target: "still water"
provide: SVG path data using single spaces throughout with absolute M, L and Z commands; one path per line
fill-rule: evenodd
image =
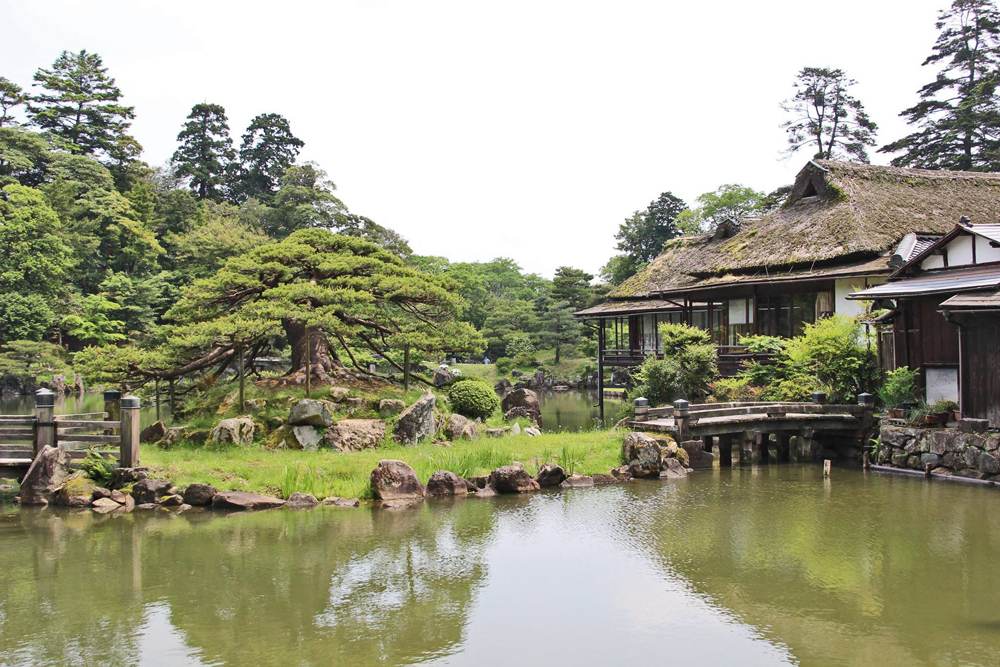
M 407 510 L 279 510 L 241 515 L 137 513 L 117 518 L 3 507 L 0 517 L 0 665 L 83 664 L 162 665 L 507 665 L 511 664 L 652 665 L 872 665 L 995 664 L 1000 646 L 1000 495 L 993 489 L 836 469 L 830 481 L 814 466 L 785 465 L 696 474 L 677 482 L 648 482 L 484 500 L 431 501 Z
M 600 411 L 598 407 L 598 393 L 594 391 L 584 391 L 575 390 L 562 392 L 538 392 L 544 430 L 549 431 L 572 431 L 591 430 L 600 427 Z M 605 397 L 605 423 L 612 425 L 617 422 L 621 401 Z
M 87 393 L 83 395 L 57 396 L 55 400 L 55 414 L 74 414 L 104 411 L 103 393 Z M 35 401 L 33 396 L 3 395 L 0 399 L 0 415 L 33 414 L 35 409 Z M 156 417 L 155 403 L 143 400 L 140 412 L 140 422 L 143 427 L 155 421 Z M 170 407 L 165 402 L 161 407 L 161 417 L 169 421 Z

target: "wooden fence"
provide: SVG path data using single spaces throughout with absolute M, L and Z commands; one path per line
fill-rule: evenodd
M 119 391 L 107 391 L 104 395 L 106 409 L 102 412 L 59 415 L 54 415 L 55 395 L 49 389 L 39 389 L 35 396 L 35 411 L 33 415 L 0 415 L 0 463 L 8 465 L 22 465 L 33 460 L 45 445 L 62 448 L 73 458 L 84 458 L 89 451 L 117 458 L 122 467 L 136 467 L 139 461 L 140 419 L 140 398 L 131 396 L 122 397 Z

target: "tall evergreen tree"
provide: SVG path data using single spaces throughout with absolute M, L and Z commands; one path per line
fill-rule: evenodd
M 0 127 L 7 126 L 14 126 L 18 124 L 16 120 L 13 116 L 13 110 L 26 103 L 26 98 L 21 87 L 14 83 L 4 77 L 0 76 Z
M 589 283 L 595 276 L 582 270 L 563 266 L 556 269 L 551 292 L 551 297 L 554 301 L 567 303 L 574 311 L 584 309 L 590 302 L 593 291 Z
M 77 53 L 63 52 L 50 69 L 39 68 L 34 76 L 35 85 L 44 91 L 29 97 L 28 108 L 33 123 L 63 140 L 72 152 L 93 155 L 113 156 L 121 152 L 122 139 L 128 136 L 131 154 L 142 148 L 126 134 L 134 115 L 134 108 L 120 104 L 121 92 L 113 78 L 109 77 L 100 56 L 82 50 Z
M 866 163 L 870 162 L 866 147 L 875 145 L 877 126 L 868 116 L 861 102 L 847 91 L 857 83 L 840 69 L 805 67 L 799 73 L 794 84 L 796 94 L 780 106 L 793 117 L 781 125 L 787 131 L 789 148 L 785 152 L 790 155 L 807 146 L 815 146 L 814 158 L 837 159 L 844 157 Z
M 242 138 L 238 162 L 230 171 L 231 198 L 238 203 L 252 197 L 264 202 L 269 202 L 278 188 L 280 180 L 288 168 L 293 165 L 304 142 L 293 135 L 287 119 L 275 113 L 257 115 L 251 122 Z
M 617 248 L 634 259 L 637 264 L 647 263 L 659 255 L 666 241 L 683 233 L 675 223 L 678 215 L 687 209 L 687 203 L 669 192 L 662 192 L 657 199 L 651 202 L 646 210 L 635 212 L 620 225 L 616 237 L 618 241 Z
M 553 347 L 555 352 L 554 363 L 558 364 L 565 353 L 571 351 L 581 340 L 580 324 L 573 317 L 574 307 L 569 302 L 549 299 L 543 317 L 543 327 L 540 337 L 545 346 Z
M 235 156 L 225 110 L 222 106 L 217 104 L 202 103 L 194 105 L 183 128 L 176 138 L 180 144 L 172 157 L 172 162 L 178 176 L 189 178 L 191 187 L 197 194 L 199 199 L 210 199 L 217 200 L 222 196 L 218 188 L 224 183 L 225 169 Z
M 932 53 L 922 64 L 943 67 L 934 80 L 919 90 L 920 102 L 900 113 L 916 131 L 879 149 L 886 153 L 904 152 L 892 160 L 892 165 L 921 168 L 962 170 L 1000 170 L 1000 102 L 997 95 L 998 71 L 1000 67 L 1000 14 L 992 0 L 954 0 L 950 8 L 941 11 L 936 26 L 940 32 Z

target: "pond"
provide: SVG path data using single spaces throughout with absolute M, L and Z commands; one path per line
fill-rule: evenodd
M 600 412 L 597 406 L 599 396 L 596 391 L 571 390 L 562 392 L 544 391 L 537 392 L 545 431 L 574 431 L 591 430 L 600 427 Z M 618 419 L 618 412 L 621 401 L 605 397 L 605 422 L 613 425 Z
M 120 518 L 0 507 L 0 664 L 285 665 L 485 665 L 508 664 L 661 665 L 861 665 L 993 664 L 1000 647 L 1000 495 L 993 489 L 837 469 L 827 481 L 818 466 L 786 465 L 699 473 L 678 482 L 647 482 L 483 500 L 433 501 L 405 510 L 276 510 L 252 514 L 136 512 Z
M 55 400 L 55 414 L 74 414 L 104 411 L 103 393 L 86 393 L 82 395 L 57 396 Z M 34 396 L 14 395 L 5 394 L 0 397 L 0 415 L 34 414 L 35 406 Z M 156 414 L 155 403 L 143 400 L 140 412 L 140 422 L 143 427 L 156 421 Z M 161 408 L 161 415 L 166 421 L 169 417 L 170 409 L 165 400 Z

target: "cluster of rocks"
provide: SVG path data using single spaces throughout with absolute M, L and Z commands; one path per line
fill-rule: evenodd
M 513 370 L 512 374 L 517 382 L 512 383 L 505 378 L 496 383 L 495 390 L 502 395 L 509 391 L 521 389 L 556 391 L 566 391 L 573 389 L 593 388 L 598 386 L 596 374 L 580 375 L 565 377 L 554 376 L 541 369 L 531 375 L 525 374 L 517 370 Z
M 36 383 L 34 379 L 8 375 L 0 377 L 0 395 L 32 395 L 41 387 L 47 388 L 57 395 L 84 395 L 85 388 L 82 375 L 74 373 L 68 378 L 62 374 L 54 374 L 50 380 Z
M 882 422 L 876 455 L 877 464 L 900 468 L 929 471 L 933 474 L 948 475 L 977 479 L 1000 480 L 1000 434 L 987 432 L 985 420 L 962 419 L 958 424 L 958 428 L 915 428 L 896 426 Z
M 99 513 L 126 513 L 136 510 L 166 509 L 178 512 L 199 508 L 248 511 L 280 507 L 303 508 L 314 507 L 321 504 L 313 495 L 293 492 L 287 499 L 240 491 L 220 491 L 208 484 L 195 483 L 181 489 L 168 480 L 150 478 L 145 468 L 117 468 L 108 488 L 100 487 L 81 470 L 71 471 L 69 455 L 62 449 L 44 446 L 21 482 L 17 501 L 26 506 L 52 505 L 73 508 L 88 508 Z M 323 505 L 345 508 L 359 506 L 359 500 L 330 497 L 323 500 Z
M 408 506 L 429 497 L 467 496 L 471 494 L 479 498 L 491 497 L 498 494 L 517 494 L 534 492 L 544 488 L 584 488 L 599 485 L 628 482 L 633 479 L 671 479 L 684 477 L 692 470 L 690 462 L 695 445 L 701 446 L 700 442 L 685 443 L 686 447 L 680 447 L 671 439 L 657 439 L 643 433 L 634 432 L 627 435 L 622 443 L 622 454 L 625 465 L 613 469 L 606 474 L 583 475 L 578 473 L 567 474 L 563 467 L 549 461 L 539 466 L 537 474 L 532 476 L 518 463 L 497 468 L 488 475 L 464 479 L 450 470 L 438 470 L 432 474 L 426 485 L 422 484 L 413 469 L 402 460 L 381 460 L 371 474 L 370 481 L 374 499 L 382 501 L 382 507 L 389 509 Z M 699 464 L 711 466 L 712 454 L 697 450 Z

